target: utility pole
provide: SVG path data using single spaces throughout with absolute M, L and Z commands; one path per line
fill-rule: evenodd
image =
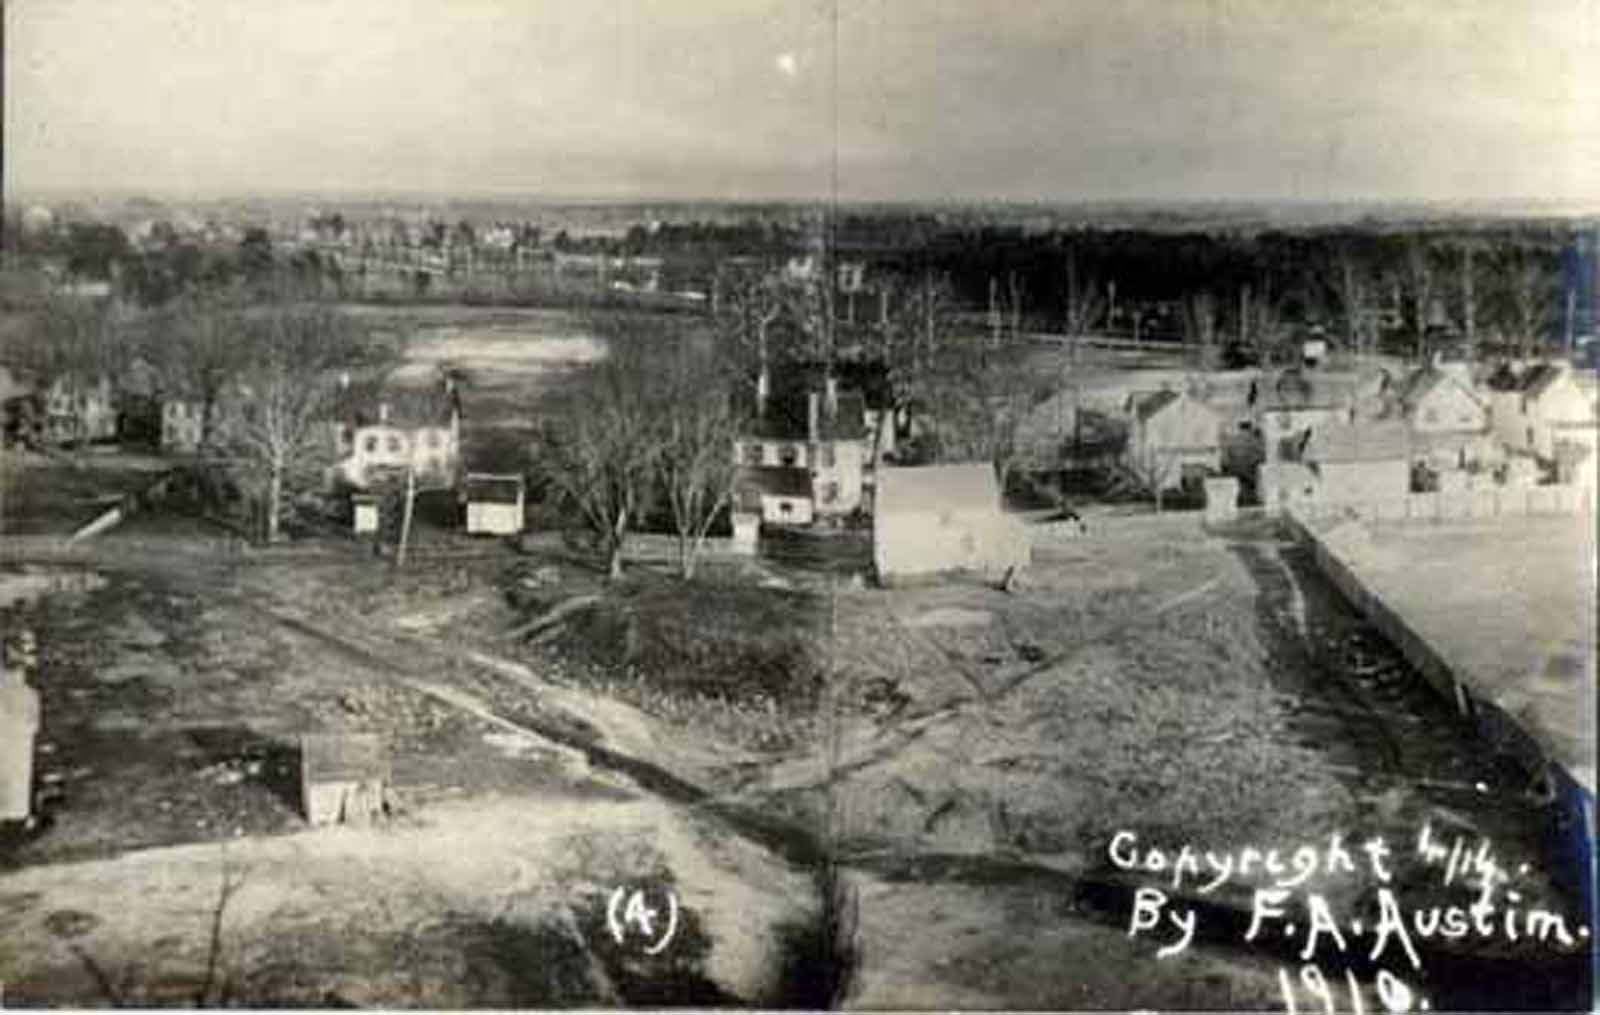
M 396 567 L 404 566 L 413 513 L 414 500 L 416 492 L 415 479 L 415 465 L 414 461 L 407 466 L 407 478 L 402 517 L 402 524 L 396 559 Z

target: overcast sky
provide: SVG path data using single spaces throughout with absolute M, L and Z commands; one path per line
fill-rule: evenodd
M 5 167 L 7 187 L 134 188 L 170 193 L 382 190 L 614 198 L 826 197 L 850 199 L 1596 199 L 1600 183 L 1600 1 L 1583 0 L 840 0 L 787 0 L 10 0 L 5 5 Z

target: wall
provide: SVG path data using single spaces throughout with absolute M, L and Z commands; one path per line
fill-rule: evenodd
M 1308 519 L 1359 517 L 1375 521 L 1429 520 L 1441 521 L 1538 515 L 1570 515 L 1595 509 L 1594 496 L 1592 489 L 1575 485 L 1548 485 L 1521 488 L 1507 487 L 1451 492 L 1412 494 L 1396 497 L 1355 501 L 1302 500 L 1293 504 L 1293 510 Z
M 1515 720 L 1493 704 L 1475 697 L 1428 642 L 1418 636 L 1392 608 L 1362 583 L 1346 560 L 1365 538 L 1364 522 L 1354 521 L 1317 533 L 1293 510 L 1283 516 L 1294 538 L 1311 549 L 1320 569 L 1340 592 L 1373 624 L 1437 692 L 1454 701 L 1459 712 L 1472 721 L 1479 736 L 1495 750 L 1517 759 L 1531 774 L 1545 773 L 1549 777 L 1554 800 L 1558 805 L 1551 828 L 1557 852 L 1566 859 L 1580 887 L 1586 911 L 1594 907 L 1594 869 L 1592 836 L 1594 799 L 1565 769 L 1548 761 L 1538 744 Z M 1587 506 L 1588 497 L 1576 498 Z
M 996 511 L 962 513 L 931 510 L 899 513 L 875 519 L 873 534 L 874 562 L 879 582 L 887 584 L 906 577 L 972 570 L 997 581 L 1011 568 L 1026 566 L 1031 558 L 1031 532 L 1018 520 Z

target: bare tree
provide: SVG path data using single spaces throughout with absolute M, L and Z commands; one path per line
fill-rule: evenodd
M 1478 293 L 1476 255 L 1478 251 L 1478 242 L 1468 239 L 1458 245 L 1458 295 L 1460 302 L 1460 319 L 1469 359 L 1477 359 Z
M 170 387 L 167 396 L 180 395 L 198 405 L 201 415 L 200 446 L 211 447 L 216 440 L 220 400 L 226 388 L 245 371 L 251 351 L 246 330 L 244 308 L 226 295 L 187 292 L 158 317 L 159 334 L 154 335 L 148 355 Z
M 605 556 L 608 578 L 620 579 L 627 536 L 645 512 L 662 447 L 657 358 L 648 354 L 649 334 L 639 320 L 619 316 L 594 321 L 594 331 L 608 339 L 608 356 L 585 370 L 555 404 L 542 433 L 538 455 L 546 477 L 559 498 L 590 531 Z
M 885 291 L 880 303 L 880 314 L 875 333 L 876 357 L 886 370 L 890 401 L 883 410 L 892 421 L 909 412 L 917 405 L 931 402 L 937 372 L 953 339 L 954 296 L 946 282 L 928 272 L 916 283 Z M 884 425 L 881 421 L 873 435 L 872 460 L 874 467 L 881 466 Z
M 1500 269 L 1502 286 L 1500 315 L 1506 331 L 1512 335 L 1522 357 L 1534 356 L 1543 344 L 1552 322 L 1552 306 L 1556 298 L 1556 285 L 1552 273 L 1534 250 L 1515 248 L 1504 255 Z
M 1216 365 L 1219 326 L 1216 305 L 1211 293 L 1202 291 L 1191 295 L 1185 300 L 1183 323 L 1186 344 L 1189 348 L 1191 363 L 1196 369 L 1209 370 Z
M 1359 354 L 1370 351 L 1370 334 L 1372 291 L 1372 281 L 1370 275 L 1358 261 L 1353 252 L 1346 247 L 1336 252 L 1332 275 L 1332 286 L 1344 329 L 1346 346 L 1351 352 Z
M 314 305 L 298 307 L 274 306 L 249 322 L 248 359 L 234 380 L 238 404 L 220 438 L 230 471 L 259 508 L 262 538 L 270 544 L 280 538 L 281 524 L 293 496 L 319 485 L 326 469 L 334 460 L 335 448 L 327 427 L 335 385 L 334 371 L 340 368 L 371 364 L 392 353 L 375 345 L 349 319 L 331 308 Z
M 1422 240 L 1414 237 L 1406 245 L 1405 282 L 1410 310 L 1411 323 L 1415 339 L 1415 351 L 1418 358 L 1424 357 L 1428 323 L 1435 294 L 1436 282 L 1432 253 Z
M 1066 288 L 1064 312 L 1064 331 L 1071 344 L 1071 354 L 1076 361 L 1079 340 L 1099 324 L 1106 310 L 1106 296 L 1098 281 L 1092 278 L 1080 279 L 1076 255 L 1069 252 L 1066 267 Z
M 776 355 L 774 328 L 788 308 L 780 282 L 769 273 L 753 269 L 725 268 L 719 272 L 716 282 L 718 297 L 714 317 L 719 337 L 732 352 L 740 372 L 753 384 L 756 378 L 770 372 Z
M 738 431 L 724 384 L 718 383 L 720 371 L 712 357 L 691 350 L 686 339 L 680 338 L 662 405 L 664 427 L 656 467 L 678 538 L 680 575 L 686 580 L 692 579 L 708 532 L 719 516 L 730 507 L 736 465 L 731 452 Z
M 1034 378 L 1028 367 L 1025 346 L 1013 336 L 996 344 L 975 339 L 949 341 L 937 366 L 932 386 L 937 409 L 933 424 L 940 461 L 988 461 L 993 465 L 1003 490 L 1020 453 L 1018 435 L 1034 393 Z

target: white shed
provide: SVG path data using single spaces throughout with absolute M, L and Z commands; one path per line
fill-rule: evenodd
M 502 535 L 515 534 L 522 531 L 525 515 L 525 485 L 522 475 L 468 473 L 463 492 L 466 503 L 466 529 L 469 534 L 487 534 Z
M 887 584 L 901 578 L 955 571 L 973 571 L 992 579 L 1003 579 L 1009 571 L 1028 565 L 1031 557 L 1031 541 L 1024 526 L 1002 510 L 1001 494 L 993 467 L 986 463 L 884 469 L 879 473 L 874 519 L 874 561 L 879 582 Z
M 353 530 L 356 535 L 375 534 L 379 528 L 379 500 L 375 495 L 355 494 L 351 497 L 353 520 Z

